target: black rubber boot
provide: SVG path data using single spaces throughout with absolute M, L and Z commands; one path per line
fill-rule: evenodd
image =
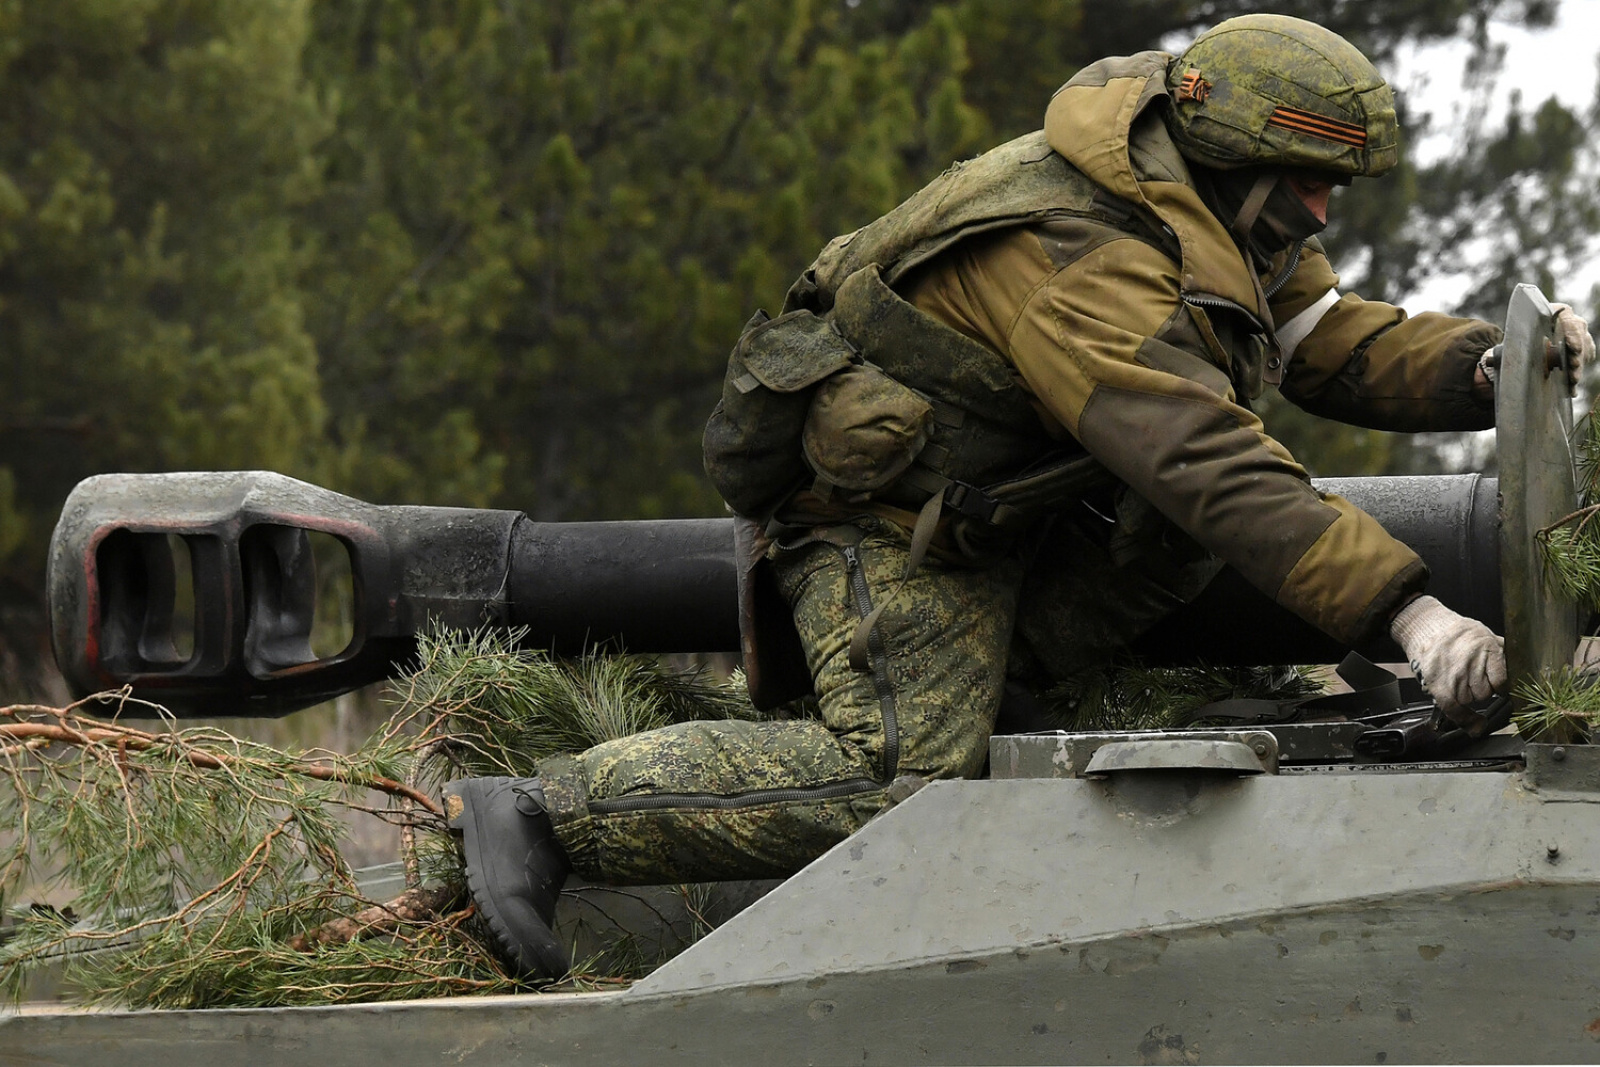
M 462 841 L 469 889 L 476 904 L 494 934 L 508 962 L 522 975 L 550 979 L 561 978 L 571 965 L 552 927 L 559 893 L 571 867 L 552 829 L 539 779 L 496 777 L 457 780 L 444 785 L 448 826 Z

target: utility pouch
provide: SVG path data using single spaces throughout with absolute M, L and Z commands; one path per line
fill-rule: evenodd
M 707 424 L 703 442 L 705 469 L 714 486 L 734 511 L 746 515 L 760 515 L 807 478 L 807 467 L 800 444 L 813 396 L 813 387 L 859 360 L 855 350 L 827 320 L 802 309 L 771 319 L 761 310 L 750 320 L 730 357 L 722 398 Z
M 927 442 L 934 408 L 925 398 L 870 364 L 854 364 L 827 378 L 815 391 L 803 429 L 802 448 L 807 462 L 817 476 L 817 488 L 830 496 L 837 490 L 848 500 L 863 499 L 899 478 L 911 465 Z

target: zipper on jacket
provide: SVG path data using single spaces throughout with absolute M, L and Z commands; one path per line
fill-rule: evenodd
M 1189 292 L 1183 292 L 1180 297 L 1184 302 L 1195 306 L 1220 308 L 1236 311 L 1244 315 L 1256 326 L 1258 331 L 1264 331 L 1264 326 L 1254 312 L 1240 304 L 1219 296 Z
M 1248 317 L 1258 330 L 1264 332 L 1264 325 L 1254 311 L 1235 302 L 1215 295 L 1186 291 L 1180 294 L 1182 301 L 1196 306 L 1221 308 L 1236 311 Z M 1293 247 L 1284 269 L 1263 289 L 1263 296 L 1269 300 L 1285 286 L 1298 268 L 1303 253 L 1303 242 L 1297 242 Z
M 1274 296 L 1286 285 L 1297 269 L 1302 257 L 1304 241 L 1297 241 L 1293 246 L 1284 268 L 1264 289 L 1264 296 L 1269 300 Z

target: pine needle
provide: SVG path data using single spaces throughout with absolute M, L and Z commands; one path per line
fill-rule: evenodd
M 1045 705 L 1064 729 L 1078 731 L 1145 730 L 1165 729 L 1183 720 L 1184 714 L 1213 701 L 1235 698 L 1288 700 L 1322 693 L 1323 685 L 1303 667 L 1216 667 L 1201 665 L 1182 667 L 1150 667 L 1131 660 L 1087 669 L 1042 694 Z
M 1591 413 L 1582 419 L 1577 429 L 1576 470 L 1580 499 L 1585 505 L 1600 502 L 1600 421 Z
M 0 950 L 0 991 L 15 1001 L 42 967 L 64 966 L 66 983 L 86 1003 L 139 1008 L 306 1005 L 530 990 L 501 966 L 472 910 L 385 925 L 383 933 L 299 952 L 290 942 L 327 922 L 382 903 L 363 897 L 339 852 L 344 832 L 339 807 L 403 824 L 412 854 L 404 858 L 418 877 L 459 887 L 461 861 L 431 798 L 442 780 L 468 775 L 533 775 L 540 758 L 695 718 L 755 717 L 743 693 L 640 657 L 594 655 L 567 662 L 517 647 L 517 634 L 435 632 L 422 637 L 419 668 L 395 687 L 396 712 L 358 752 L 350 755 L 276 748 L 207 728 L 142 732 L 118 723 L 116 701 L 66 709 L 8 708 L 0 726 L 17 734 L 0 763 L 0 901 L 10 900 L 31 866 L 60 871 L 54 882 L 75 895 L 70 909 L 17 908 Z M 608 954 L 605 972 L 576 975 L 594 984 L 635 977 L 661 962 L 622 947 Z M 391 807 L 367 807 L 367 787 L 384 783 Z
M 31 862 L 59 868 L 61 885 L 74 893 L 71 909 L 18 908 L 0 954 L 5 992 L 15 1000 L 40 968 L 64 964 L 66 983 L 87 1004 L 140 1008 L 311 1005 L 532 990 L 504 970 L 461 889 L 461 859 L 430 799 L 444 779 L 482 775 L 531 776 L 541 759 L 665 725 L 696 719 L 757 718 L 738 678 L 725 685 L 639 657 L 595 655 L 567 661 L 517 647 L 518 634 L 435 632 L 421 638 L 419 668 L 393 687 L 394 714 L 358 752 L 348 755 L 275 748 L 206 728 L 140 733 L 107 719 L 76 709 L 7 709 L 13 722 L 55 723 L 77 739 L 12 743 L 0 765 L 0 891 L 9 900 Z M 1049 694 L 1065 725 L 1078 729 L 1155 728 L 1198 704 L 1231 696 L 1295 697 L 1317 691 L 1317 684 L 1299 669 L 1151 668 L 1126 662 L 1083 674 Z M 382 932 L 334 944 L 303 935 L 380 903 L 363 898 L 342 858 L 340 807 L 402 824 L 410 879 L 454 887 L 460 911 L 383 924 Z M 624 938 L 578 967 L 558 988 L 600 988 L 644 974 L 662 961 Z M 389 808 L 368 808 L 366 786 L 388 782 Z M 813 701 L 785 713 L 816 714 Z M 692 915 L 704 910 L 684 888 Z
M 1600 725 L 1600 674 L 1561 668 L 1519 685 L 1515 694 L 1523 708 L 1512 718 L 1520 735 L 1532 741 L 1556 744 L 1589 743 Z
M 1568 601 L 1600 611 L 1600 517 L 1600 505 L 1592 505 L 1577 512 L 1561 522 L 1539 531 L 1535 536 L 1547 583 L 1557 595 Z
M 1591 611 L 1600 611 L 1600 422 L 1591 412 L 1578 427 L 1576 470 L 1581 507 L 1537 533 L 1535 539 L 1546 581 L 1556 595 Z M 1515 694 L 1523 708 L 1513 718 L 1520 734 L 1530 740 L 1565 744 L 1590 742 L 1600 721 L 1600 690 L 1595 673 L 1562 668 L 1520 684 Z

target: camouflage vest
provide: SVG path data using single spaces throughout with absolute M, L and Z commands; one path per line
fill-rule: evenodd
M 939 495 L 944 505 L 972 520 L 1004 528 L 1022 523 L 1034 511 L 1111 478 L 1080 449 L 1050 437 L 1012 367 L 999 353 L 932 318 L 897 295 L 892 287 L 910 271 L 970 236 L 1062 216 L 1090 217 L 1124 229 L 1140 211 L 1093 183 L 1049 148 L 1043 133 L 1037 131 L 954 166 L 885 216 L 830 243 L 790 289 L 779 318 L 757 312 L 731 355 L 722 399 L 710 418 L 704 440 L 706 470 L 723 497 L 740 515 L 764 516 L 806 482 L 851 502 L 878 499 L 915 509 Z

